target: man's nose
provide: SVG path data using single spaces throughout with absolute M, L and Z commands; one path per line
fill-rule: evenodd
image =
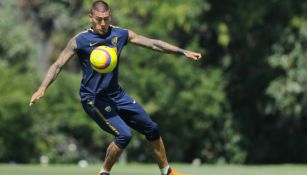
M 105 26 L 106 24 L 105 20 L 101 20 L 100 24 L 101 26 Z

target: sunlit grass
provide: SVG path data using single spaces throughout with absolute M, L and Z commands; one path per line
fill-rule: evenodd
M 274 165 L 252 166 L 228 165 L 213 165 L 193 166 L 185 164 L 172 164 L 172 167 L 177 170 L 195 175 L 307 175 L 307 165 Z M 86 168 L 80 168 L 76 165 L 51 165 L 47 166 L 33 165 L 14 165 L 0 164 L 0 175 L 96 175 L 96 174 L 100 167 L 100 165 L 91 165 Z M 112 175 L 160 175 L 159 170 L 156 165 L 150 164 L 117 164 L 112 171 Z

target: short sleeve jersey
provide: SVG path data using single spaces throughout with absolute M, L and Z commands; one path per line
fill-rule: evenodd
M 91 29 L 83 31 L 76 36 L 76 41 L 77 47 L 76 52 L 79 58 L 79 59 L 83 73 L 83 76 L 80 89 L 80 95 L 82 102 L 88 98 L 93 97 L 100 94 L 101 95 L 115 92 L 121 89 L 118 83 L 118 69 L 120 61 L 119 59 L 117 64 L 114 70 L 108 73 L 102 74 L 97 72 L 91 67 L 90 60 L 90 54 L 96 47 L 104 45 L 109 47 L 116 48 L 116 52 L 118 57 L 119 58 L 123 48 L 126 44 L 128 40 L 128 30 L 123 29 L 112 26 L 110 26 L 107 34 L 103 35 L 100 35 L 96 33 Z

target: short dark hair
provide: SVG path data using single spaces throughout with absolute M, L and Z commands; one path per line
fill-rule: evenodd
M 95 1 L 92 5 L 92 6 L 90 10 L 91 15 L 93 10 L 95 11 L 104 12 L 105 12 L 109 11 L 109 7 L 108 3 L 105 3 L 107 2 L 100 0 Z

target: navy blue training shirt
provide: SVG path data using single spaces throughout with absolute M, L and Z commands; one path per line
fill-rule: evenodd
M 107 34 L 103 35 L 100 35 L 96 33 L 91 29 L 83 31 L 76 36 L 76 41 L 77 47 L 76 52 L 79 58 L 81 66 L 83 72 L 83 76 L 80 89 L 80 96 L 82 101 L 97 95 L 101 95 L 115 92 L 121 89 L 118 83 L 118 69 L 120 60 L 119 59 L 121 52 L 123 48 L 126 44 L 128 40 L 128 30 L 123 29 L 112 26 L 110 26 Z M 118 61 L 115 69 L 111 72 L 104 74 L 99 73 L 92 69 L 90 62 L 90 55 L 93 50 L 97 47 L 102 45 L 114 48 L 116 48 L 116 52 L 118 57 Z

